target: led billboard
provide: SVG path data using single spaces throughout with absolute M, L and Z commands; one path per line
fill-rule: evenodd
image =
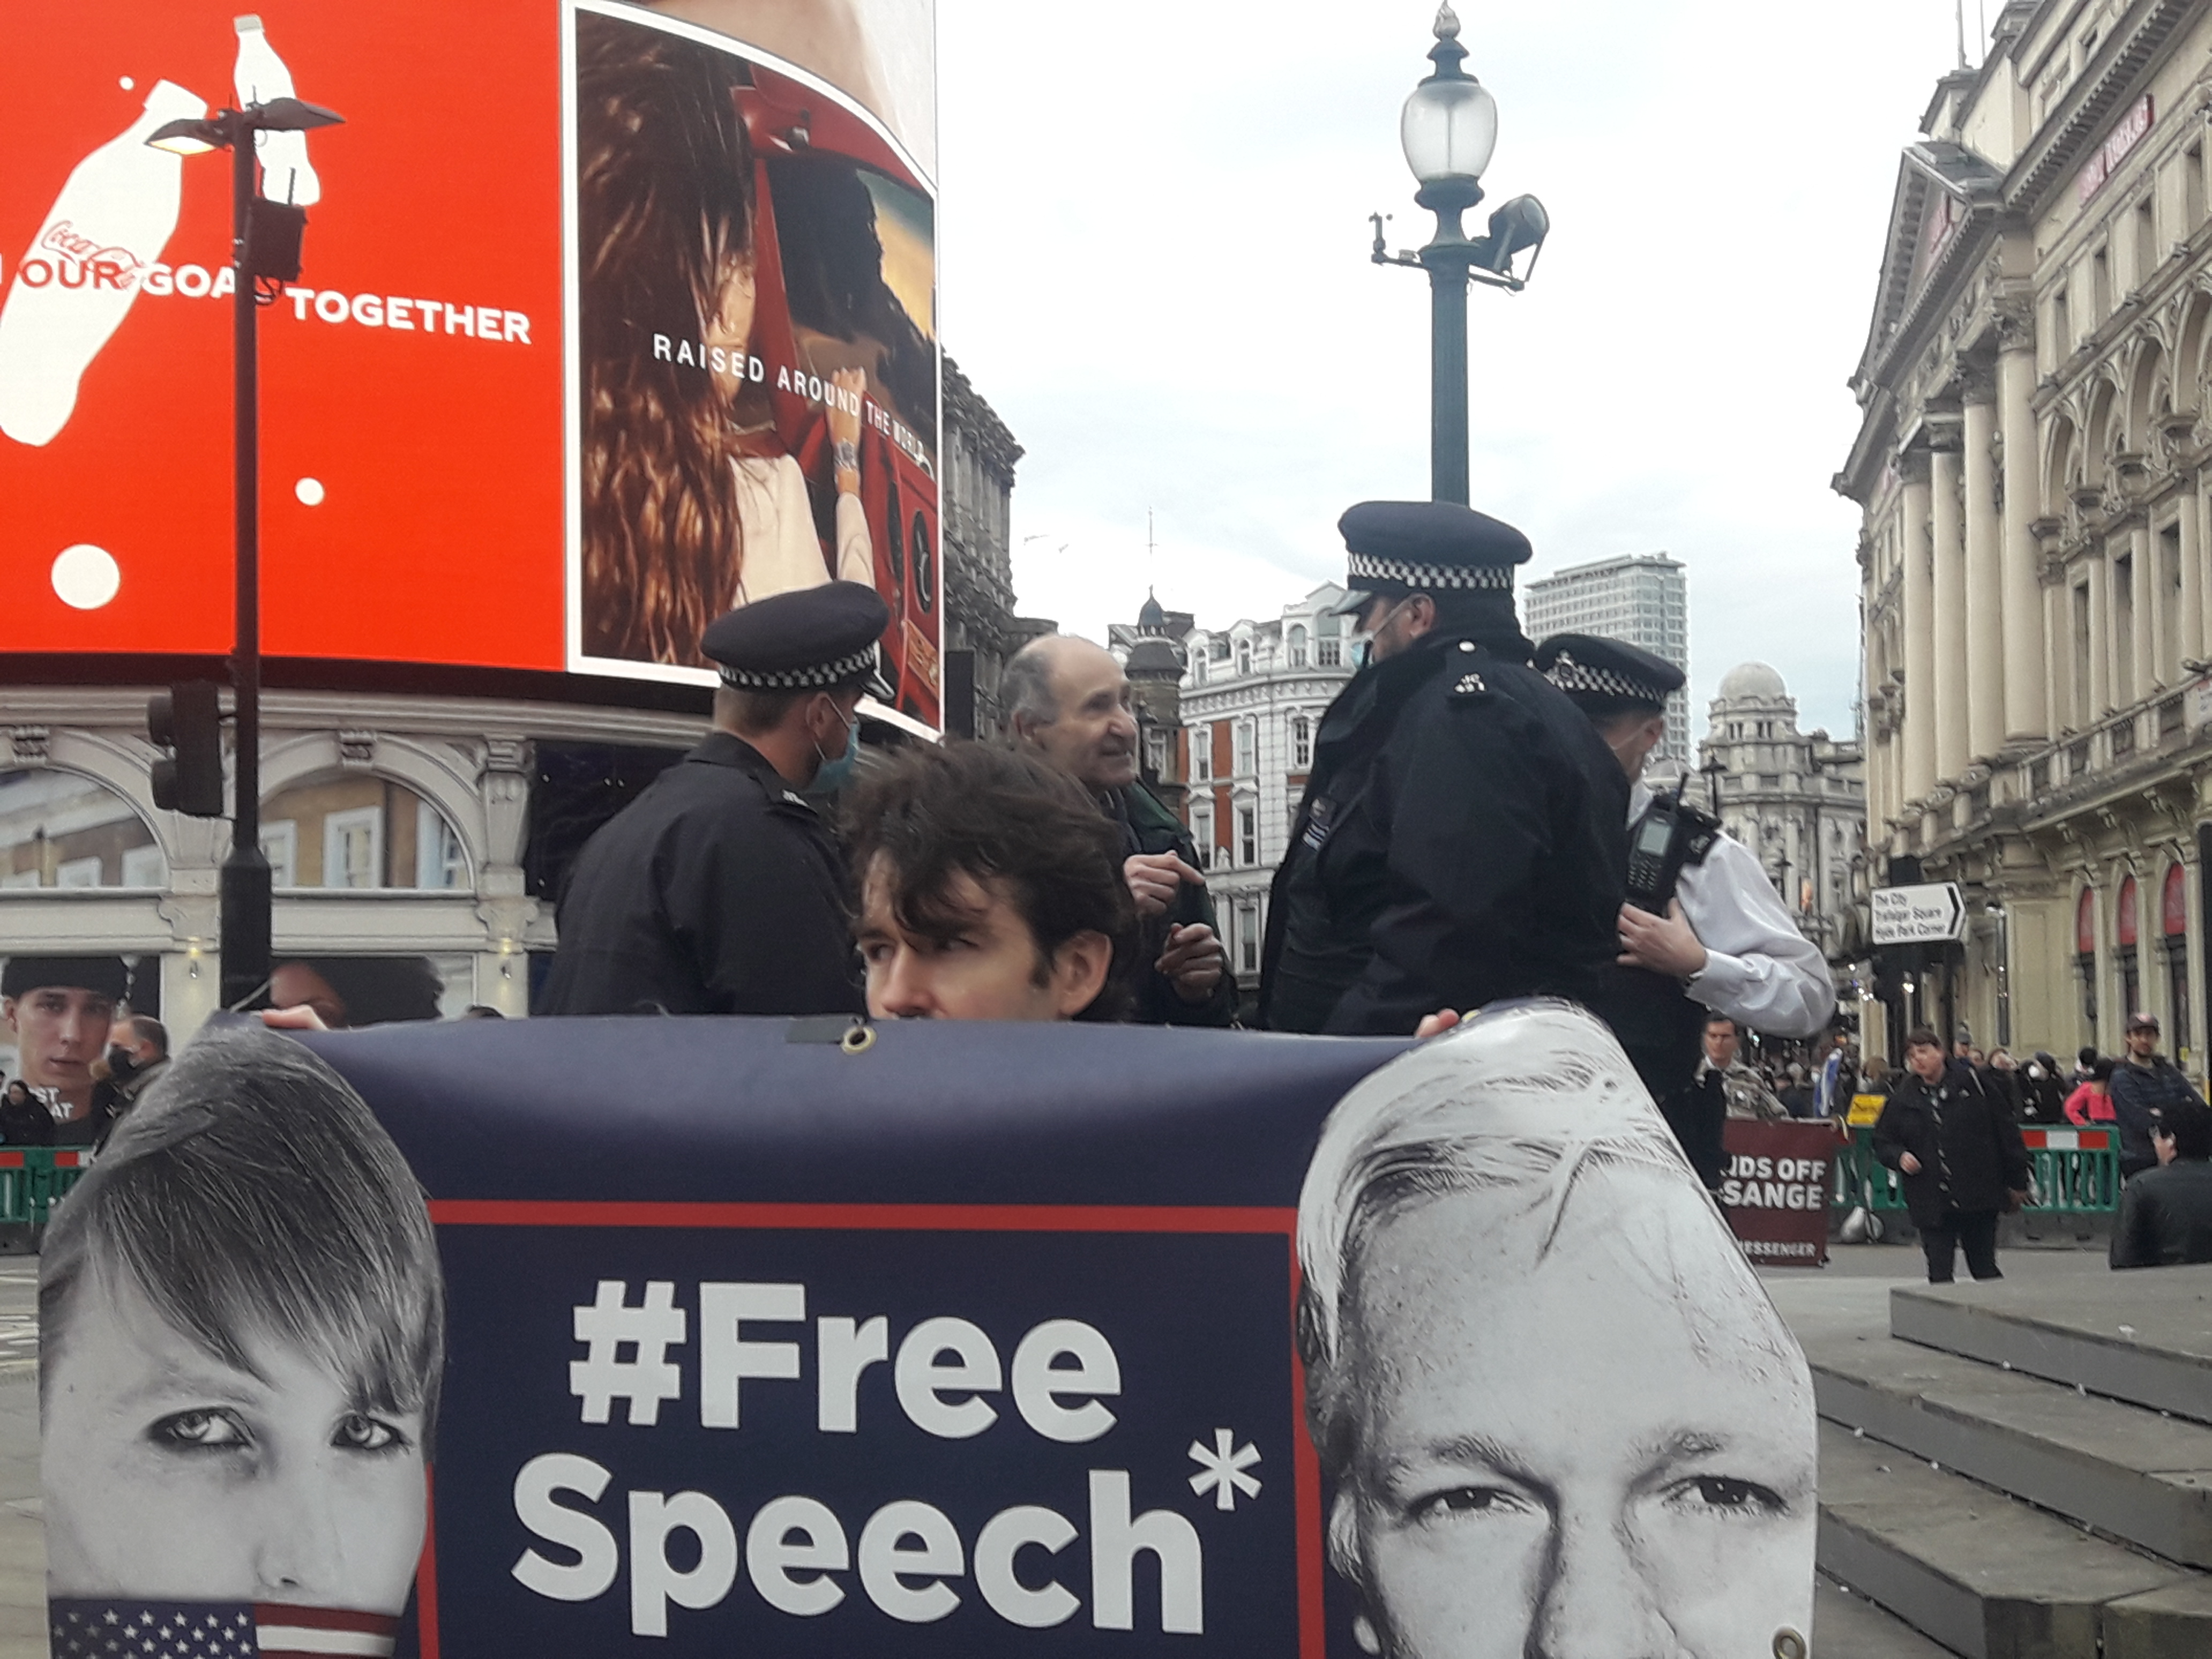
M 252 15 L 209 0 L 147 0 L 15 16 L 0 76 L 11 149 L 0 198 L 0 652 L 217 653 L 231 645 L 230 196 L 224 157 L 177 157 L 143 143 L 162 122 L 289 93 L 342 112 L 344 126 L 261 140 L 262 193 L 308 209 L 304 274 L 261 312 L 263 648 L 273 655 L 708 681 L 696 638 L 706 619 L 749 599 L 839 576 L 872 581 L 893 608 L 886 652 L 902 712 L 936 723 L 940 605 L 939 463 L 929 0 L 677 0 L 663 8 L 565 0 L 488 0 L 460 9 L 418 0 L 268 0 Z

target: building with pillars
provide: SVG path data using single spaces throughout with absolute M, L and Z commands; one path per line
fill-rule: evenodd
M 1323 714 L 1353 672 L 1347 647 L 1348 622 L 1331 613 L 1346 598 L 1343 587 L 1327 583 L 1265 621 L 1242 620 L 1221 629 L 1193 629 L 1183 641 L 1188 663 L 1181 687 L 1182 757 L 1188 789 L 1185 817 L 1205 864 L 1231 966 L 1248 996 L 1256 993 L 1268 892 L 1310 769 L 1314 737 Z
M 2169 1048 L 2194 1049 L 2204 1030 L 2203 882 L 2212 811 L 2212 702 L 2202 674 L 2209 638 L 2207 489 L 2212 487 L 2212 223 L 2207 215 L 2206 158 L 2212 85 L 2212 6 L 2203 0 L 2010 0 L 2000 11 L 1985 63 L 1942 77 L 1900 165 L 1870 330 L 1853 382 L 1863 422 L 1836 487 L 1861 507 L 1868 836 L 1879 880 L 1957 880 L 1970 902 L 1963 946 L 1893 953 L 1877 969 L 1893 1017 L 1966 1023 L 1983 1042 L 2118 1049 L 2126 1007 L 2142 1002 L 2162 1015 Z
M 944 691 L 946 729 L 956 735 L 988 738 L 1004 735 L 1005 714 L 998 690 L 1005 662 L 1029 641 L 1054 630 L 1053 623 L 1017 616 L 1011 557 L 1010 503 L 1017 464 L 1025 452 L 950 356 L 943 360 L 943 400 L 945 477 L 943 506 L 943 539 L 945 550 Z
M 1700 747 L 1699 768 L 1726 830 L 1756 856 L 1802 933 L 1834 964 L 1856 947 L 1854 877 L 1863 846 L 1865 804 L 1860 745 L 1831 738 L 1825 730 L 1800 732 L 1796 705 L 1779 673 L 1763 663 L 1739 665 L 1724 677 L 1709 708 L 1708 730 Z

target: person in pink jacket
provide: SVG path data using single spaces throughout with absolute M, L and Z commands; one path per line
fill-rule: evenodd
M 2117 1117 L 2109 1096 L 2109 1084 L 2114 1063 L 2109 1059 L 2100 1058 L 2095 1061 L 2088 1079 L 2082 1082 L 2064 1102 L 2063 1111 L 2068 1121 L 2080 1127 L 2113 1124 Z

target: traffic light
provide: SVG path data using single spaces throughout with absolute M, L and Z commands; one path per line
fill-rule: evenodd
M 217 686 L 209 682 L 180 683 L 149 697 L 147 715 L 148 733 L 155 744 L 167 752 L 152 764 L 151 793 L 156 806 L 199 817 L 225 817 L 221 734 L 222 717 Z

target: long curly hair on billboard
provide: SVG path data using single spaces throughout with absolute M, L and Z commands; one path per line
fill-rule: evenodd
M 711 339 L 730 322 L 740 351 L 754 283 L 752 151 L 733 98 L 744 70 L 726 56 L 664 34 L 588 14 L 577 17 L 578 236 L 580 243 L 584 642 L 588 653 L 639 660 L 701 665 L 700 637 L 735 586 L 744 542 L 730 473 L 738 452 L 726 392 L 717 377 L 683 369 L 652 349 L 653 335 L 681 326 L 695 339 Z

